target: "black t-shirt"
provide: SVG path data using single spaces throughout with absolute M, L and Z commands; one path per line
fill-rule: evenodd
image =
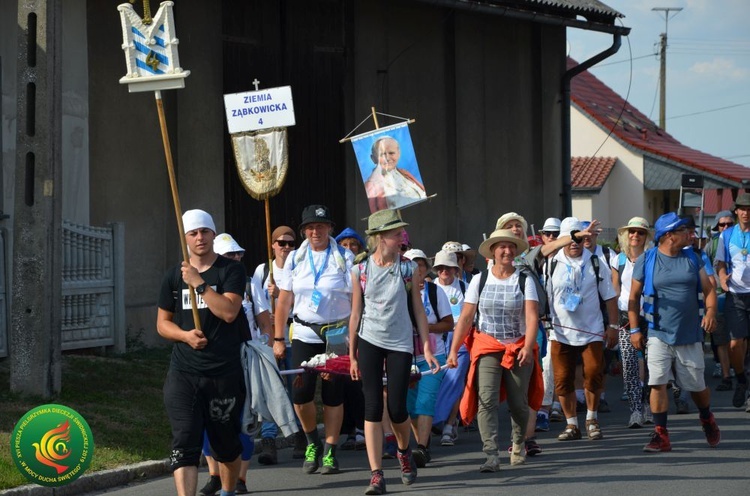
M 171 360 L 171 368 L 200 376 L 215 377 L 230 374 L 241 370 L 240 353 L 240 345 L 248 336 L 248 323 L 242 307 L 237 317 L 232 323 L 227 323 L 213 314 L 203 301 L 200 295 L 196 295 L 201 328 L 208 341 L 207 346 L 200 350 L 195 350 L 187 344 L 180 342 L 174 343 Z M 193 319 L 188 287 L 182 279 L 179 265 L 167 271 L 163 279 L 158 307 L 174 314 L 173 321 L 181 328 L 188 331 L 194 328 Z M 244 267 L 238 262 L 219 256 L 211 267 L 200 275 L 212 289 L 220 294 L 232 293 L 243 296 L 246 278 Z

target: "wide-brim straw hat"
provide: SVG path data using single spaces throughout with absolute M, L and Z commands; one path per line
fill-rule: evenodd
M 652 229 L 649 223 L 645 218 L 641 217 L 632 217 L 625 226 L 620 227 L 617 232 L 618 236 L 622 236 L 630 229 L 638 229 L 646 231 L 646 237 L 647 241 L 652 240 L 654 234 Z
M 492 246 L 501 241 L 510 242 L 514 243 L 516 246 L 519 254 L 525 252 L 529 247 L 528 241 L 514 236 L 512 231 L 508 229 L 500 229 L 493 232 L 489 238 L 482 242 L 479 248 L 479 253 L 487 259 L 493 259 L 494 256 L 491 250 Z

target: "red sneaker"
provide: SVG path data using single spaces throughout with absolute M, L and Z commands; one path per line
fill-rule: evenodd
M 651 436 L 651 440 L 643 449 L 644 452 L 654 453 L 659 452 L 667 452 L 671 451 L 671 443 L 670 443 L 667 429 L 659 426 L 656 426 L 654 431 Z
M 716 447 L 719 443 L 721 439 L 721 435 L 720 430 L 715 420 L 714 414 L 712 412 L 708 420 L 701 419 L 702 428 L 706 437 L 706 439 L 710 447 Z

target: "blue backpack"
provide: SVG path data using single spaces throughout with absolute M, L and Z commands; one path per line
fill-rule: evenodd
M 658 247 L 653 247 L 645 252 L 644 257 L 644 284 L 642 293 L 643 297 L 643 305 L 644 317 L 648 323 L 649 329 L 654 329 L 658 327 L 658 321 L 659 315 L 657 309 L 658 296 L 654 288 L 653 282 L 653 278 L 656 256 L 658 251 Z M 690 261 L 692 267 L 695 269 L 697 281 L 697 296 L 699 308 L 699 315 L 704 315 L 704 299 L 700 277 L 699 263 L 695 252 L 691 249 L 681 251 Z

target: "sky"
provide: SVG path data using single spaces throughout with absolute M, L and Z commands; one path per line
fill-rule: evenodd
M 621 49 L 614 55 L 590 69 L 593 74 L 657 124 L 659 119 L 659 51 L 660 34 L 665 32 L 665 13 L 652 11 L 654 7 L 683 7 L 681 12 L 670 12 L 667 31 L 666 110 L 666 131 L 686 146 L 750 167 L 750 40 L 750 0 L 601 0 L 605 4 L 623 14 L 622 25 L 632 28 L 629 37 L 623 37 Z M 569 56 L 581 62 L 610 47 L 613 35 L 568 28 Z

